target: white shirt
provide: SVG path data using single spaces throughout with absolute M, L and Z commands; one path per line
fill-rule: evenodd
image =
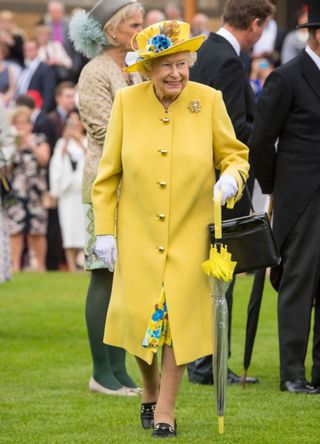
M 306 46 L 306 50 L 305 48 L 306 53 L 310 56 L 313 61 L 314 61 L 320 71 L 320 56 L 319 56 L 308 46 Z
M 17 81 L 16 90 L 16 95 L 26 94 L 29 88 L 30 83 L 33 76 L 38 67 L 41 62 L 41 60 L 37 58 L 36 58 L 30 62 L 25 62 L 25 67 L 20 74 L 20 75 Z
M 240 56 L 240 54 L 241 48 L 239 43 L 235 36 L 229 31 L 226 28 L 222 27 L 215 33 L 223 37 L 231 44 L 235 51 L 238 56 Z

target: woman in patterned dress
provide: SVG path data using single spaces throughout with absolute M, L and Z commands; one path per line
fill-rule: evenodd
M 16 142 L 16 152 L 13 159 L 12 178 L 12 185 L 17 197 L 17 202 L 8 209 L 9 226 L 12 252 L 12 260 L 13 272 L 20 271 L 25 236 L 26 236 L 29 252 L 35 253 L 37 271 L 45 271 L 46 243 L 47 217 L 47 211 L 43 208 L 42 201 L 43 192 L 47 191 L 46 170 L 49 161 L 50 149 L 45 137 L 43 134 L 32 134 L 31 110 L 25 107 L 18 107 L 13 113 L 11 122 L 17 133 Z
M 134 34 L 142 29 L 143 17 L 143 10 L 141 5 L 133 0 L 99 0 L 88 13 L 81 11 L 75 14 L 70 24 L 70 33 L 76 50 L 93 59 L 82 70 L 79 81 L 79 106 L 81 119 L 87 134 L 88 144 L 85 161 L 82 197 L 85 209 L 86 226 L 85 261 L 85 269 L 91 270 L 91 278 L 86 300 L 86 321 L 93 363 L 93 373 L 89 383 L 89 390 L 109 395 L 136 396 L 137 390 L 136 385 L 126 371 L 125 362 L 125 352 L 122 348 L 108 346 L 103 343 L 105 320 L 110 298 L 113 277 L 113 273 L 108 270 L 105 263 L 97 257 L 94 250 L 95 246 L 95 224 L 91 200 L 91 189 L 97 173 L 98 164 L 102 154 L 104 140 L 115 95 L 117 90 L 142 80 L 139 74 L 130 75 L 122 70 L 126 67 L 125 59 L 127 52 L 131 50 L 131 40 Z
M 6 209 L 3 207 L 0 198 L 0 283 L 11 279 L 11 257 L 9 237 L 7 214 Z M 7 172 L 11 164 L 12 158 L 14 154 L 14 149 L 13 139 L 10 132 L 9 124 L 4 106 L 0 99 L 0 174 Z

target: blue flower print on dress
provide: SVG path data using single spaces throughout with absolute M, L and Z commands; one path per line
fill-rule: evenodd
M 152 320 L 156 322 L 162 319 L 163 319 L 164 315 L 164 311 L 160 309 L 156 306 L 155 309 L 155 311 L 153 315 L 152 316 Z
M 156 353 L 158 348 L 165 344 L 170 346 L 172 345 L 172 341 L 169 322 L 164 287 L 162 289 L 159 302 L 155 305 L 153 313 L 151 315 L 145 336 L 141 345 L 146 348 L 150 348 L 152 352 Z

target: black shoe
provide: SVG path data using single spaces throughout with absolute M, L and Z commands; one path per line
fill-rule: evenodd
M 312 378 L 311 386 L 312 384 L 315 388 L 320 389 L 320 378 Z
M 166 423 L 159 423 L 154 426 L 152 434 L 152 437 L 159 438 L 173 438 L 177 436 L 176 429 L 176 422 L 174 427 Z
M 228 368 L 227 377 L 227 384 L 239 384 L 243 383 L 242 377 L 236 374 Z M 245 379 L 245 383 L 254 384 L 254 383 L 258 383 L 259 381 L 257 378 L 253 377 L 248 377 L 248 375 Z
M 147 403 L 142 403 L 141 406 L 140 415 L 142 426 L 145 429 L 149 429 L 153 427 L 154 421 L 154 412 L 156 404 L 156 402 L 151 402 Z
M 281 382 L 280 385 L 280 390 L 283 391 L 288 391 L 286 392 L 301 394 L 299 393 L 306 394 L 320 394 L 320 389 L 315 387 L 309 383 L 303 378 L 299 378 L 301 379 L 290 380 Z

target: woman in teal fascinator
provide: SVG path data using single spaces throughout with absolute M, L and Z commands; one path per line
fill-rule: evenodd
M 79 80 L 79 109 L 82 122 L 87 133 L 88 145 L 85 161 L 82 196 L 86 220 L 85 269 L 91 271 L 91 275 L 86 304 L 86 321 L 93 363 L 93 372 L 89 382 L 89 390 L 108 395 L 137 396 L 139 389 L 126 371 L 125 360 L 125 351 L 121 348 L 105 345 L 103 341 L 105 322 L 111 292 L 113 277 L 113 270 L 109 270 L 106 265 L 95 253 L 95 224 L 91 200 L 91 189 L 97 173 L 98 164 L 102 154 L 104 141 L 112 105 L 117 90 L 142 80 L 139 75 L 126 73 L 122 70 L 126 67 L 125 59 L 127 52 L 131 50 L 131 40 L 134 34 L 142 30 L 143 18 L 143 7 L 134 0 L 99 0 L 88 13 L 82 9 L 74 15 L 70 23 L 70 37 L 73 42 L 75 49 L 92 59 L 82 70 Z

